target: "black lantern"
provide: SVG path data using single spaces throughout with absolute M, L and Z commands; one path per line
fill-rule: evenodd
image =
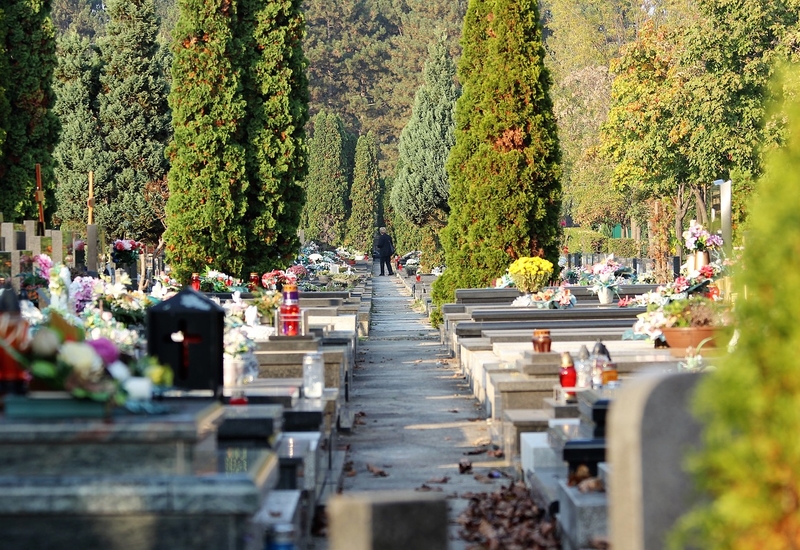
M 210 390 L 217 396 L 223 384 L 223 358 L 224 314 L 223 308 L 202 294 L 187 286 L 174 296 L 150 308 L 147 313 L 148 353 L 173 369 L 175 387 L 186 390 Z

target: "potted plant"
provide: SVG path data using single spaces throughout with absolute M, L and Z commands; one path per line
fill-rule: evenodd
M 508 269 L 508 273 L 517 288 L 525 294 L 530 294 L 539 291 L 549 280 L 553 272 L 553 264 L 549 261 L 540 257 L 521 257 L 512 263 Z
M 688 348 L 696 348 L 706 339 L 705 347 L 716 347 L 719 329 L 726 324 L 729 312 L 727 305 L 720 301 L 700 294 L 696 294 L 658 304 L 650 304 L 646 312 L 638 315 L 638 319 L 634 327 L 634 333 L 646 334 L 654 340 L 664 340 L 673 355 L 682 357 Z
M 715 251 L 722 247 L 723 241 L 720 235 L 711 233 L 704 228 L 694 220 L 691 220 L 689 227 L 682 235 L 684 239 L 684 246 L 688 253 L 686 267 L 689 273 L 696 271 L 707 265 L 711 262 L 709 255 L 709 251 Z

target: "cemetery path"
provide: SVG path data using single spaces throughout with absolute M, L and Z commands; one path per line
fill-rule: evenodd
M 377 276 L 377 263 L 374 267 L 372 312 L 369 338 L 360 342 L 349 406 L 356 416 L 352 432 L 339 438 L 340 443 L 349 447 L 347 460 L 353 467 L 344 474 L 343 492 L 390 490 L 442 491 L 448 498 L 450 513 L 450 550 L 462 550 L 468 546 L 456 536 L 460 528 L 455 521 L 469 501 L 468 493 L 492 492 L 509 483 L 507 463 L 486 453 L 468 454 L 490 448 L 489 427 L 454 359 L 447 359 L 437 330 L 431 327 L 425 314 L 414 308 L 414 298 L 398 276 Z M 468 459 L 472 464 L 472 472 L 459 474 L 459 463 Z

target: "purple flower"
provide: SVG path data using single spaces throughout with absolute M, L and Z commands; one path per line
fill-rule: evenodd
M 97 353 L 102 359 L 105 365 L 109 365 L 118 360 L 120 354 L 115 344 L 107 338 L 102 337 L 94 340 L 87 340 L 86 343 L 94 348 Z

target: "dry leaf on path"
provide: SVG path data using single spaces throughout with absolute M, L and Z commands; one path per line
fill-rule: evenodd
M 488 477 L 488 476 L 481 474 L 476 474 L 473 476 L 475 480 L 480 482 L 482 483 L 489 484 L 493 483 L 493 480 Z
M 478 448 L 480 449 L 475 449 L 462 453 L 465 455 L 475 455 L 482 454 L 487 452 L 487 448 Z
M 388 475 L 385 471 L 370 464 L 366 464 L 366 467 L 369 472 L 373 474 L 373 476 L 378 477 L 388 477 Z
M 434 492 L 441 492 L 443 488 L 439 487 L 432 487 L 425 484 L 424 484 L 419 487 L 415 488 L 415 491 L 429 492 L 433 491 Z
M 584 480 L 580 482 L 577 486 L 578 490 L 583 493 L 596 492 L 603 492 L 605 489 L 603 481 L 598 477 L 592 477 Z
M 443 484 L 448 482 L 450 478 L 447 476 L 441 476 L 443 477 L 433 478 L 428 480 L 427 483 L 442 484 Z
M 503 451 L 498 449 L 499 450 L 492 450 L 487 452 L 487 456 L 495 458 L 502 458 L 504 457 L 504 453 Z
M 459 472 L 460 474 L 471 473 L 472 469 L 472 462 L 466 459 L 462 459 L 459 463 Z
M 457 409 L 451 409 L 449 410 L 448 411 L 448 412 L 453 413 L 457 413 L 460 411 Z

